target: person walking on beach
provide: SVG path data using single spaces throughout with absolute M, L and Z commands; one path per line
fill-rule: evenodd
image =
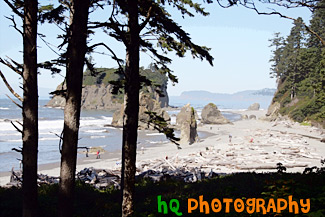
M 97 155 L 96 159 L 100 159 L 100 150 L 97 151 Z
M 232 135 L 230 133 L 229 135 L 229 143 L 231 143 L 232 139 Z

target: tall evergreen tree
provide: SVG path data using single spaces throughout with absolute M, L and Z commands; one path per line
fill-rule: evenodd
M 311 24 L 309 27 L 302 23 L 302 19 L 300 18 L 296 19 L 289 35 L 286 40 L 282 50 L 276 49 L 273 53 L 271 60 L 272 64 L 271 73 L 275 73 L 275 69 L 279 70 L 278 74 L 281 82 L 279 81 L 278 90 L 274 98 L 275 101 L 279 101 L 282 107 L 281 112 L 292 117 L 297 121 L 309 120 L 309 118 L 317 121 L 325 126 L 325 94 L 324 85 L 325 81 L 324 74 L 324 49 L 322 39 L 324 32 L 324 28 L 321 23 L 324 22 L 324 8 L 320 6 L 325 2 L 323 1 L 319 1 L 313 13 Z M 277 37 L 271 40 L 274 47 L 278 39 Z M 282 53 L 279 59 L 275 58 L 277 53 Z M 292 101 L 295 97 L 296 100 Z
M 66 103 L 64 111 L 64 118 L 63 141 L 61 155 L 60 186 L 59 184 L 59 197 L 58 216 L 63 217 L 73 217 L 73 208 L 76 166 L 78 139 L 79 127 L 80 123 L 81 95 L 82 91 L 83 69 L 85 61 L 85 56 L 87 49 L 87 27 L 90 3 L 90 0 L 72 0 L 69 2 L 70 14 L 70 23 L 67 35 L 67 40 L 68 46 L 66 54 L 66 83 L 67 87 L 66 98 Z
M 273 78 L 277 78 L 278 82 L 279 80 L 279 78 L 282 77 L 283 67 L 282 69 L 281 61 L 283 57 L 283 51 L 285 44 L 284 39 L 282 36 L 281 37 L 279 32 L 274 34 L 274 38 L 273 38 L 269 40 L 271 43 L 269 47 L 274 47 L 274 51 L 273 49 L 272 54 L 272 55 L 270 60 L 268 61 L 273 63 L 272 64 L 270 70 L 270 77 Z
M 12 65 L 9 61 L 0 60 L 0 62 L 6 65 L 20 75 L 23 79 L 23 97 L 21 97 L 12 89 L 2 73 L 0 72 L 1 76 L 8 88 L 13 94 L 18 99 L 22 102 L 22 106 L 16 103 L 16 105 L 22 108 L 23 123 L 22 124 L 23 130 L 20 130 L 13 124 L 18 131 L 22 133 L 22 140 L 23 144 L 22 151 L 23 173 L 22 192 L 23 190 L 22 201 L 22 216 L 27 217 L 34 217 L 38 216 L 37 178 L 37 164 L 38 142 L 38 97 L 37 74 L 37 24 L 38 0 L 14 1 L 4 0 L 13 11 L 17 15 L 23 20 L 23 31 L 20 31 L 17 27 L 13 17 L 12 19 L 14 28 L 23 36 L 23 63 L 22 65 L 12 60 L 16 67 Z
M 311 29 L 318 34 L 321 38 L 325 40 L 325 0 L 321 0 L 317 2 L 317 6 L 314 10 L 312 14 L 312 18 L 310 21 L 310 29 Z M 308 47 L 319 47 L 317 48 L 324 47 L 324 46 L 319 39 L 314 34 L 310 34 L 309 38 L 308 39 L 308 44 L 307 42 Z
M 152 53 L 154 65 L 168 75 L 168 77 L 174 82 L 178 81 L 166 64 L 171 63 L 171 59 L 164 55 L 159 53 L 151 41 L 156 41 L 160 49 L 165 53 L 169 51 L 174 51 L 178 56 L 183 57 L 186 51 L 190 51 L 193 57 L 197 57 L 208 60 L 211 65 L 213 59 L 209 53 L 207 48 L 194 44 L 188 34 L 178 25 L 172 19 L 165 7 L 167 5 L 175 7 L 184 15 L 194 16 L 186 7 L 192 8 L 195 11 L 204 15 L 208 15 L 199 4 L 187 0 L 167 1 L 141 0 L 116 0 L 113 5 L 113 11 L 109 19 L 110 23 L 95 23 L 94 27 L 105 27 L 110 31 L 110 35 L 123 42 L 126 48 L 125 69 L 123 72 L 125 77 L 124 86 L 125 100 L 123 124 L 122 161 L 122 216 L 132 216 L 134 209 L 134 189 L 136 165 L 135 167 L 136 158 L 138 118 L 139 106 L 139 96 L 140 82 L 139 71 L 140 49 Z M 126 18 L 119 19 L 122 14 Z M 152 40 L 145 40 L 149 38 Z
M 23 164 L 23 217 L 33 217 L 38 216 L 37 209 L 38 211 L 37 188 L 37 165 L 38 143 L 38 96 L 37 73 L 37 24 L 38 0 L 24 0 L 23 40 L 24 67 L 23 72 L 23 140 L 22 160 Z
M 296 96 L 296 92 L 297 84 L 303 76 L 303 74 L 301 62 L 298 61 L 298 57 L 300 54 L 300 49 L 304 47 L 305 39 L 305 30 L 302 19 L 298 17 L 298 19 L 294 21 L 294 25 L 289 35 L 286 40 L 286 45 L 284 49 L 284 60 L 286 65 L 286 69 L 284 73 L 285 74 L 288 87 L 291 89 L 291 99 L 292 99 Z

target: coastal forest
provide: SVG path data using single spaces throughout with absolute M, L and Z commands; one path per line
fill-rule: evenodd
M 21 135 L 22 147 L 13 149 L 22 154 L 22 187 L 0 188 L 0 216 L 21 216 L 25 217 L 56 216 L 62 217 L 83 216 L 168 216 L 185 214 L 186 207 L 181 210 L 172 204 L 177 200 L 186 205 L 186 199 L 203 195 L 211 199 L 217 195 L 221 197 L 243 198 L 243 195 L 252 198 L 279 198 L 288 197 L 292 191 L 297 192 L 296 197 L 301 198 L 307 195 L 314 201 L 310 213 L 321 217 L 324 213 L 324 169 L 307 170 L 308 176 L 302 174 L 294 175 L 284 173 L 285 169 L 280 163 L 275 174 L 257 174 L 253 173 L 219 176 L 212 173 L 213 179 L 196 183 L 168 180 L 158 183 L 145 179 L 137 180 L 135 175 L 137 171 L 136 165 L 139 111 L 139 95 L 143 87 L 150 85 L 166 85 L 167 79 L 176 84 L 178 80 L 168 65 L 174 60 L 169 57 L 171 53 L 180 58 L 189 55 L 213 66 L 214 60 L 209 48 L 193 41 L 189 34 L 176 22 L 171 9 L 180 14 L 184 19 L 197 15 L 206 16 L 210 15 L 203 6 L 210 4 L 224 8 L 243 6 L 243 10 L 252 10 L 262 15 L 255 6 L 254 1 L 229 0 L 224 2 L 208 0 L 197 1 L 186 0 L 60 0 L 55 3 L 35 0 L 3 0 L 12 11 L 5 16 L 12 22 L 12 26 L 23 39 L 22 49 L 23 63 L 8 57 L 1 57 L 0 62 L 22 78 L 23 96 L 18 95 L 6 80 L 5 73 L 0 72 L 0 76 L 16 100 L 9 98 L 22 110 L 22 121 L 11 122 L 13 126 Z M 304 1 L 295 1 L 287 0 L 283 6 L 282 1 L 260 2 L 274 4 L 285 8 L 304 7 L 313 10 L 313 17 L 308 27 L 300 18 L 294 19 L 294 27 L 287 39 L 277 34 L 271 41 L 274 48 L 271 75 L 278 78 L 278 90 L 273 101 L 281 104 L 280 114 L 287 114 L 299 122 L 313 120 L 324 124 L 325 110 L 325 94 L 324 90 L 325 74 L 325 52 L 324 47 L 325 29 L 324 0 Z M 123 93 L 124 103 L 120 183 L 120 189 L 109 188 L 104 190 L 99 190 L 76 179 L 76 170 L 83 84 L 101 84 L 105 82 L 111 83 L 114 87 L 114 94 Z M 64 119 L 63 129 L 60 135 L 60 180 L 57 184 L 39 186 L 38 163 L 39 137 L 38 118 L 38 79 L 39 69 L 45 69 L 54 74 L 59 74 L 64 71 L 66 89 L 58 90 L 52 93 L 65 98 Z M 116 70 L 96 68 L 90 57 L 99 47 L 105 50 L 107 58 L 113 59 L 118 66 Z M 125 57 L 119 57 L 106 41 L 92 41 L 92 36 L 99 31 L 105 33 L 106 37 L 121 45 L 125 52 Z M 39 40 L 56 53 L 56 58 L 42 62 L 38 61 Z M 48 35 L 59 39 L 60 43 L 53 45 L 46 41 L 46 37 L 40 30 L 39 25 L 53 25 L 59 30 Z M 140 52 L 150 55 L 152 63 L 148 70 L 140 67 Z M 165 194 L 166 205 L 163 213 L 156 210 L 158 194 Z M 163 125 L 167 136 L 172 132 L 159 117 L 154 116 L 156 125 Z M 99 11 L 106 16 L 104 21 L 90 16 Z M 233 211 L 232 215 L 245 216 L 253 213 L 243 211 L 239 213 Z M 272 12 L 267 15 L 284 15 Z M 207 215 L 200 211 L 197 216 Z M 293 212 L 282 215 L 293 216 Z M 16 20 L 20 20 L 21 26 L 17 25 Z M 273 216 L 280 216 L 275 211 Z M 258 216 L 263 212 L 252 214 Z M 84 66 L 88 69 L 85 73 Z M 121 102 L 122 96 L 118 95 Z
M 323 7 L 325 6 L 325 1 L 320 1 L 317 8 L 313 11 L 309 26 L 304 24 L 302 18 L 299 18 L 293 22 L 293 26 L 288 37 L 283 36 L 279 33 L 275 33 L 274 36 L 270 41 L 273 49 L 273 54 L 270 60 L 272 64 L 270 75 L 277 79 L 278 89 L 273 99 L 273 103 L 277 102 L 281 104 L 280 113 L 283 115 L 287 115 L 298 122 L 313 122 L 314 126 L 318 124 L 325 127 L 325 50 L 324 45 L 319 38 L 325 39 L 325 11 Z

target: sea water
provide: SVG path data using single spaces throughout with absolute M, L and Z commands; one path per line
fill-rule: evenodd
M 121 151 L 122 130 L 119 128 L 110 127 L 113 113 L 109 111 L 82 111 L 81 115 L 78 147 L 101 147 L 108 152 Z M 22 158 L 21 153 L 12 150 L 13 148 L 18 149 L 22 147 L 21 134 L 12 126 L 11 121 L 19 128 L 22 128 L 16 121 L 22 122 L 22 118 L 21 109 L 15 105 L 10 100 L 4 99 L 0 99 L 0 172 L 10 171 L 12 167 L 19 170 L 19 162 Z M 39 100 L 39 139 L 38 162 L 40 164 L 51 163 L 60 161 L 60 153 L 59 148 L 60 138 L 63 128 L 63 109 L 44 107 L 49 100 Z M 140 131 L 138 139 L 138 145 L 145 147 L 164 144 L 168 141 L 163 134 L 146 131 Z M 240 116 L 226 111 L 222 114 L 227 118 L 233 121 L 240 119 Z M 174 110 L 169 112 L 170 115 L 177 114 L 180 110 Z M 200 133 L 199 137 L 205 137 L 204 133 Z M 78 157 L 84 157 L 84 154 L 78 154 Z M 199 116 L 202 109 L 198 108 Z M 172 122 L 176 118 L 172 116 Z

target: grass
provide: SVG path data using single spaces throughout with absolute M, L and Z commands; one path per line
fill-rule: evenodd
M 315 217 L 325 216 L 325 172 L 321 173 L 298 174 L 288 173 L 267 173 L 263 174 L 249 173 L 242 173 L 225 176 L 203 181 L 196 183 L 185 183 L 182 181 L 177 181 L 169 180 L 157 183 L 144 179 L 137 183 L 136 187 L 135 216 L 177 216 L 174 212 L 168 211 L 168 214 L 158 213 L 157 195 L 161 195 L 162 200 L 165 201 L 168 207 L 171 200 L 176 199 L 179 203 L 179 211 L 184 216 L 209 216 L 196 209 L 190 215 L 188 212 L 188 198 L 199 200 L 199 196 L 202 195 L 204 200 L 210 203 L 215 197 L 221 200 L 224 198 L 241 199 L 244 201 L 249 198 L 263 198 L 267 201 L 272 198 L 274 199 L 281 198 L 287 199 L 289 195 L 292 195 L 294 200 L 304 199 L 309 198 L 311 207 L 309 213 L 305 214 L 301 212 L 297 215 L 288 212 L 288 210 L 281 213 L 269 213 L 265 215 L 261 213 L 256 213 L 248 214 L 246 210 L 240 213 L 235 212 L 233 206 L 230 206 L 230 213 L 225 213 L 224 208 L 218 213 L 213 213 L 210 208 L 210 216 L 310 216 Z M 75 204 L 74 210 L 75 216 L 87 216 L 91 217 L 106 216 L 113 217 L 120 216 L 120 190 L 108 189 L 102 191 L 98 190 L 86 184 L 80 183 L 76 183 Z M 14 188 L 8 189 L 0 188 L 0 217 L 9 217 L 21 216 L 21 189 Z M 44 185 L 39 188 L 39 200 L 41 216 L 48 217 L 57 216 L 57 199 L 58 185 Z M 173 207 L 178 204 L 172 203 Z

